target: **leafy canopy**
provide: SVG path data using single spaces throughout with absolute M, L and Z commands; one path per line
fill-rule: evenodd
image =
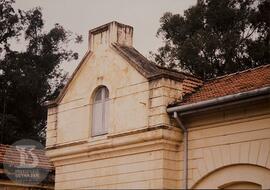
M 46 121 L 47 109 L 42 105 L 45 101 L 56 97 L 67 78 L 67 74 L 60 69 L 60 64 L 65 61 L 69 61 L 78 58 L 78 54 L 67 48 L 68 43 L 72 40 L 81 40 L 80 36 L 75 39 L 72 33 L 66 30 L 59 24 L 55 24 L 55 26 L 47 32 L 44 31 L 44 22 L 42 16 L 41 8 L 37 8 L 27 11 L 14 10 L 13 6 L 14 0 L 0 0 L 0 35 L 1 54 L 0 61 L 0 139 L 0 143 L 9 144 L 24 138 L 28 138 L 44 142 L 44 132 Z M 26 46 L 25 50 L 17 51 L 12 49 L 12 43 L 23 38 Z
M 196 5 L 186 10 L 183 15 L 177 14 L 173 14 L 168 12 L 163 15 L 160 20 L 161 25 L 157 33 L 158 36 L 163 38 L 165 45 L 159 48 L 156 54 L 151 53 L 158 64 L 172 68 L 176 68 L 187 71 L 204 79 L 210 78 L 270 63 L 270 46 L 269 42 L 270 38 L 270 0 L 199 0 Z

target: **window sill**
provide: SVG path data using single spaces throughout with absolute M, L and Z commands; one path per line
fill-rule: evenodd
M 99 141 L 104 140 L 108 138 L 108 133 L 103 134 L 94 136 L 90 136 L 89 140 L 87 141 L 90 142 Z

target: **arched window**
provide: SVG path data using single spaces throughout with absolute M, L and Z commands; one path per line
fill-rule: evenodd
M 109 121 L 108 123 L 109 117 L 109 93 L 108 89 L 105 86 L 101 86 L 96 92 L 94 98 L 93 104 L 92 131 L 91 135 L 94 136 L 103 135 L 107 133 L 108 133 L 108 127 Z

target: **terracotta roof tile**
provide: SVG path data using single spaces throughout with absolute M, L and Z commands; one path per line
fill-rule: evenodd
M 15 165 L 20 164 L 20 153 L 16 148 L 15 146 L 6 145 L 0 144 L 0 164 L 8 164 Z M 38 163 L 37 168 L 45 169 L 54 170 L 54 168 L 52 164 L 46 156 L 45 153 L 45 151 L 43 150 L 34 149 L 33 152 L 37 157 L 39 162 Z M 27 163 L 32 163 L 33 159 L 29 156 L 25 161 Z
M 270 64 L 262 66 L 256 68 L 245 70 L 244 71 L 231 74 L 220 77 L 206 81 L 203 85 L 194 92 L 186 94 L 183 99 L 180 105 L 189 104 L 216 98 L 228 95 L 235 94 L 265 87 L 270 86 Z

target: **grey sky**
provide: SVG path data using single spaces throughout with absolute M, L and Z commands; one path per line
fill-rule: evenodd
M 159 20 L 165 11 L 182 14 L 184 10 L 195 4 L 197 0 L 16 0 L 16 6 L 24 10 L 30 9 L 37 6 L 42 7 L 45 24 L 45 28 L 51 28 L 55 23 L 59 23 L 72 32 L 83 35 L 84 39 L 83 43 L 79 45 L 75 45 L 71 48 L 78 52 L 81 58 L 86 51 L 87 45 L 87 38 L 88 30 L 109 22 L 114 20 L 134 27 L 134 47 L 138 49 L 143 55 L 148 56 L 148 51 L 154 51 L 163 44 L 162 43 L 161 39 L 156 38 L 156 32 L 160 25 Z M 63 65 L 66 71 L 72 72 L 80 60 L 77 61 Z

